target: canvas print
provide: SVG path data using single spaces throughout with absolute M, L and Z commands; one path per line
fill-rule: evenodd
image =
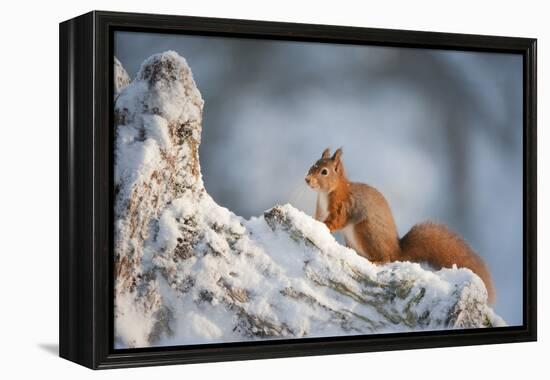
M 118 349 L 428 331 L 493 328 L 522 325 L 522 235 L 522 55 L 513 54 L 189 35 L 117 31 L 114 35 L 113 126 L 114 346 Z

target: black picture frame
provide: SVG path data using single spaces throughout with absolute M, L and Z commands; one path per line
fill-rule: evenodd
M 194 17 L 94 11 L 60 23 L 60 257 L 60 337 L 60 356 L 93 369 L 269 358 L 453 346 L 535 341 L 537 336 L 537 265 L 536 96 L 536 39 L 394 30 Z M 216 344 L 155 348 L 115 350 L 113 344 L 112 208 L 113 202 L 113 133 L 112 129 L 113 33 L 118 30 L 319 42 L 512 53 L 523 55 L 523 325 L 514 327 L 391 334 Z

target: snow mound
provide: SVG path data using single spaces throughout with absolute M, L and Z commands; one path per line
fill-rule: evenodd
M 185 59 L 170 51 L 145 59 L 135 80 L 121 89 L 115 102 L 116 141 L 115 146 L 115 339 L 117 348 L 228 342 L 258 339 L 295 338 L 445 329 L 503 326 L 504 322 L 487 304 L 487 294 L 482 281 L 468 269 L 443 269 L 437 272 L 426 270 L 417 264 L 404 262 L 376 266 L 338 243 L 323 224 L 289 205 L 275 206 L 259 217 L 245 220 L 217 204 L 204 189 L 198 154 L 201 131 L 203 101 Z

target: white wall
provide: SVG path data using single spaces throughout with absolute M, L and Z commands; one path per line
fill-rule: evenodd
M 95 9 L 252 19 L 450 32 L 538 37 L 539 43 L 539 294 L 547 295 L 549 286 L 543 275 L 549 270 L 545 254 L 550 248 L 548 234 L 549 203 L 544 195 L 549 193 L 549 137 L 546 129 L 549 77 L 545 70 L 549 65 L 548 51 L 550 32 L 543 1 L 469 1 L 451 2 L 415 0 L 365 2 L 340 0 L 323 5 L 318 2 L 301 3 L 296 0 L 279 0 L 267 2 L 225 1 L 125 1 L 85 0 L 54 4 L 50 2 L 28 1 L 6 2 L 2 11 L 2 57 L 0 61 L 2 77 L 2 135 L 0 139 L 1 195 L 1 240 L 2 270 L 0 274 L 2 343 L 0 347 L 2 362 L 0 369 L 3 378 L 37 377 L 76 378 L 140 378 L 184 376 L 188 378 L 288 378 L 301 375 L 317 379 L 341 378 L 347 374 L 357 377 L 422 378 L 463 379 L 468 376 L 495 378 L 526 378 L 548 369 L 547 355 L 542 354 L 550 349 L 547 316 L 548 297 L 539 297 L 539 343 L 470 347 L 256 361 L 109 371 L 96 374 L 56 357 L 58 329 L 57 325 L 58 249 L 58 22 Z

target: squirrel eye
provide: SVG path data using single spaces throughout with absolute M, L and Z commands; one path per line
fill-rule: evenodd
M 321 172 L 321 174 L 325 176 L 328 175 L 328 170 L 325 168 L 323 168 Z

